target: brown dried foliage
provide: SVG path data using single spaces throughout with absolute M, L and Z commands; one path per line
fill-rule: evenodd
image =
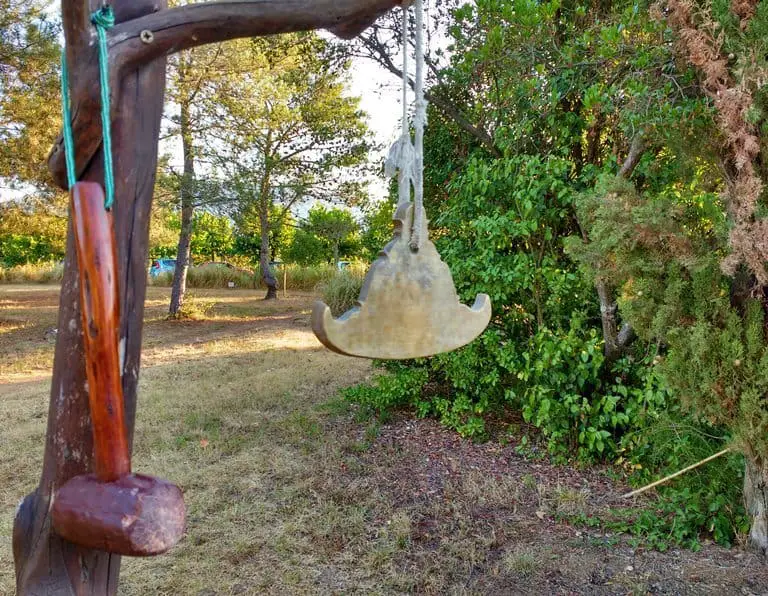
M 757 1 L 751 0 L 732 0 L 731 7 L 734 13 L 741 17 L 740 26 L 743 31 L 746 27 L 750 19 L 754 16 L 756 9 Z
M 692 0 L 667 0 L 668 21 L 678 32 L 681 50 L 689 62 L 703 73 L 703 89 L 713 100 L 718 116 L 717 120 L 726 140 L 727 159 L 733 171 L 728 177 L 725 197 L 734 225 L 729 237 L 730 254 L 723 263 L 723 272 L 733 275 L 740 264 L 745 263 L 763 285 L 768 283 L 768 273 L 764 265 L 768 257 L 768 221 L 756 218 L 755 213 L 765 185 L 756 171 L 755 163 L 760 154 L 760 140 L 755 126 L 749 123 L 747 116 L 753 102 L 751 89 L 755 88 L 756 78 L 763 78 L 766 73 L 758 72 L 745 73 L 738 82 L 732 77 L 728 67 L 728 58 L 722 55 L 723 35 L 716 33 L 717 25 L 708 13 L 696 6 Z M 732 0 L 732 9 L 741 19 L 741 28 L 745 28 L 755 12 L 756 2 L 749 0 Z

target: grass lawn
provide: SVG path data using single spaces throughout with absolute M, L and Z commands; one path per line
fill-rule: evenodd
M 196 290 L 197 301 L 214 304 L 204 321 L 165 322 L 168 289 L 149 288 L 135 443 L 134 470 L 164 477 L 183 487 L 189 524 L 183 541 L 167 555 L 151 559 L 123 559 L 121 594 L 329 594 L 333 593 L 520 594 L 762 594 L 768 587 L 768 573 L 749 552 L 706 544 L 699 553 L 675 550 L 660 554 L 632 544 L 628 539 L 558 522 L 562 513 L 595 512 L 618 506 L 621 490 L 600 470 L 576 471 L 520 458 L 512 448 L 493 443 L 472 445 L 432 422 L 401 418 L 381 427 L 357 421 L 352 410 L 335 397 L 338 389 L 358 382 L 373 374 L 369 362 L 336 355 L 322 348 L 308 328 L 312 296 L 299 293 L 269 304 L 261 301 L 262 291 Z M 0 286 L 0 594 L 13 594 L 14 581 L 10 542 L 13 512 L 19 499 L 34 488 L 40 473 L 53 346 L 49 329 L 55 327 L 58 292 L 54 286 Z

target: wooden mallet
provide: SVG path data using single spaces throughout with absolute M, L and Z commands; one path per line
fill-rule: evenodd
M 184 531 L 185 511 L 182 493 L 178 487 L 161 479 L 131 473 L 129 448 L 124 420 L 124 408 L 118 347 L 119 307 L 116 252 L 111 213 L 104 209 L 104 193 L 99 183 L 79 182 L 71 189 L 71 211 L 79 272 L 79 281 L 89 401 L 93 429 L 95 474 L 74 477 L 62 486 L 55 495 L 52 512 L 54 530 L 66 540 L 90 548 L 130 556 L 149 556 L 165 552 L 179 541 Z

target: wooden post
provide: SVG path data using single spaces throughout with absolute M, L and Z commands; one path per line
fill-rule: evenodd
M 399 4 L 401 0 L 270 0 L 206 2 L 167 10 L 165 0 L 112 0 L 117 24 L 109 33 L 113 138 L 116 188 L 114 219 L 117 245 L 121 310 L 119 338 L 126 427 L 132 444 L 139 372 L 148 249 L 148 230 L 157 159 L 157 148 L 164 97 L 166 56 L 186 48 L 236 38 L 324 28 L 346 38 L 356 36 L 379 16 Z M 93 443 L 88 403 L 79 299 L 77 266 L 70 226 L 61 292 L 58 325 L 43 468 L 38 488 L 21 502 L 14 521 L 13 543 L 18 595 L 42 594 L 89 595 L 116 594 L 120 567 L 120 556 L 79 547 L 58 537 L 51 528 L 50 503 L 57 488 L 73 477 L 93 470 Z M 67 47 L 78 179 L 103 182 L 97 51 L 89 15 L 103 4 L 100 0 L 62 0 L 62 16 Z M 53 149 L 48 164 L 56 182 L 65 188 L 66 182 L 63 148 L 60 140 Z

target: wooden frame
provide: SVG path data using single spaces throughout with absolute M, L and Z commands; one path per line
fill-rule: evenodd
M 117 24 L 109 32 L 113 141 L 116 188 L 114 216 L 117 245 L 121 312 L 119 342 L 126 425 L 132 443 L 141 348 L 143 312 L 146 289 L 149 221 L 157 162 L 157 149 L 164 98 L 166 56 L 194 46 L 237 38 L 325 28 L 344 38 L 354 37 L 387 11 L 401 4 L 401 0 L 261 0 L 209 2 L 167 9 L 164 0 L 112 0 Z M 13 544 L 18 594 L 115 594 L 121 565 L 119 556 L 78 547 L 61 539 L 51 530 L 50 503 L 56 489 L 72 477 L 92 470 L 93 444 L 88 403 L 75 253 L 70 227 L 61 291 L 57 335 L 43 468 L 38 488 L 18 505 L 14 526 Z M 62 16 L 67 47 L 78 179 L 103 182 L 97 49 L 89 15 L 103 4 L 98 0 L 62 0 Z M 52 150 L 48 165 L 57 184 L 66 187 L 63 147 L 60 140 Z

